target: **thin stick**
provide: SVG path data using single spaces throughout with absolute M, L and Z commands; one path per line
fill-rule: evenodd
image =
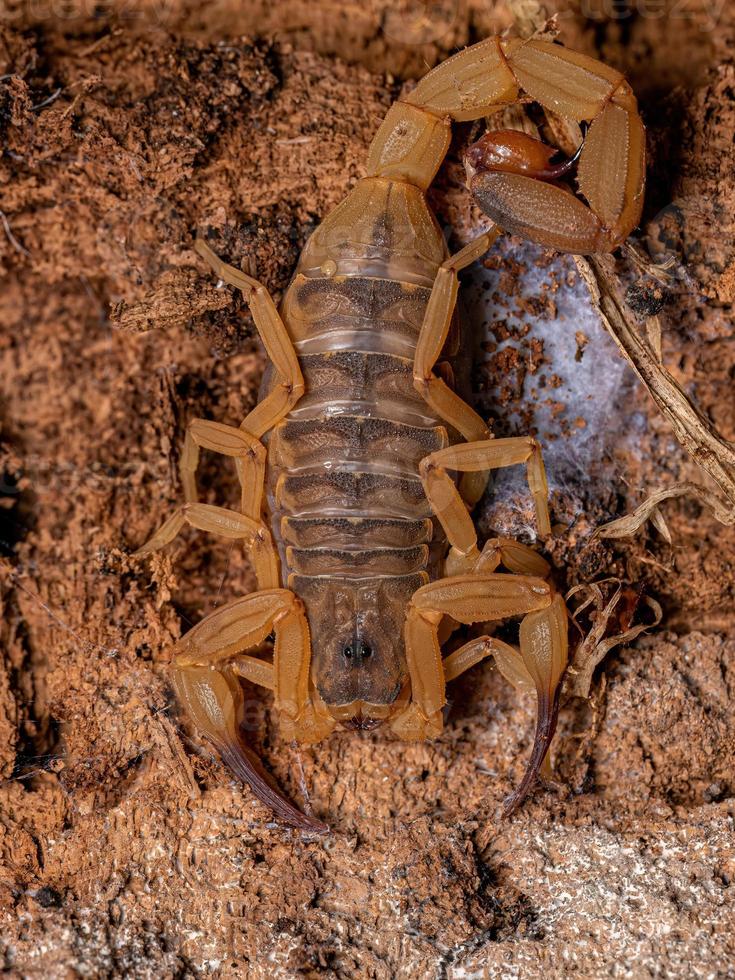
M 699 409 L 693 404 L 680 386 L 662 364 L 654 347 L 638 327 L 632 314 L 619 297 L 615 276 L 608 270 L 600 256 L 575 257 L 576 264 L 600 313 L 604 326 L 632 367 L 661 412 L 670 423 L 678 441 L 694 460 L 717 484 L 722 492 L 724 499 L 693 484 L 683 484 L 670 488 L 661 499 L 683 493 L 691 493 L 712 509 L 717 519 L 724 524 L 735 524 L 735 446 L 723 438 Z
M 7 218 L 3 211 L 0 211 L 0 221 L 11 244 L 18 252 L 30 258 L 30 253 L 18 240 L 13 233 Z

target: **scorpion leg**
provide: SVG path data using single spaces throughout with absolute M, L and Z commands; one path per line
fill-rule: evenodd
M 526 463 L 528 482 L 534 501 L 540 535 L 547 536 L 551 530 L 547 499 L 548 492 L 540 445 L 532 437 L 517 437 L 454 445 L 430 454 L 421 461 L 419 471 L 427 498 L 446 533 L 451 547 L 447 560 L 447 570 L 450 574 L 474 569 L 480 557 L 477 546 L 477 535 L 466 504 L 447 470 L 462 472 L 482 472 L 521 463 Z
M 547 578 L 552 568 L 547 561 L 532 548 L 515 540 L 506 538 L 494 538 L 487 540 L 473 570 L 488 572 L 494 571 L 501 564 L 509 571 L 515 574 L 533 575 L 543 578 Z
M 444 659 L 445 680 L 449 682 L 488 656 L 494 655 L 501 673 L 520 690 L 525 690 L 534 683 L 524 667 L 518 650 L 493 637 L 481 636 L 470 641 Z M 517 575 L 527 575 L 547 579 L 551 571 L 551 566 L 540 554 L 525 544 L 506 538 L 496 538 L 487 540 L 471 571 L 487 573 L 495 571 L 501 564 L 509 571 Z M 447 575 L 462 574 L 461 570 L 451 572 L 444 569 Z
M 266 451 L 259 438 L 288 412 L 303 393 L 304 383 L 293 344 L 267 290 L 256 280 L 220 260 L 204 242 L 198 239 L 194 246 L 221 278 L 242 290 L 249 303 L 253 318 L 267 352 L 276 369 L 277 382 L 272 390 L 246 418 L 238 429 L 211 421 L 195 419 L 188 425 L 180 469 L 186 504 L 179 508 L 135 555 L 145 555 L 170 543 L 185 523 L 229 537 L 246 539 L 251 549 L 259 588 L 274 588 L 280 584 L 278 561 L 269 531 L 259 519 L 261 513 L 266 456 Z M 201 447 L 234 457 L 241 488 L 241 514 L 224 509 L 196 503 L 197 493 L 195 475 Z
M 494 657 L 502 675 L 518 689 L 525 691 L 533 687 L 533 682 L 524 665 L 519 650 L 495 637 L 483 635 L 475 638 L 454 651 L 443 660 L 444 676 L 447 683 L 455 679 L 490 656 Z
M 420 393 L 435 412 L 471 442 L 490 438 L 490 433 L 483 419 L 440 378 L 435 375 L 433 370 L 446 341 L 455 309 L 459 285 L 458 272 L 470 265 L 486 252 L 500 233 L 499 229 L 492 229 L 482 235 L 445 261 L 439 268 L 428 302 L 419 336 L 414 360 L 413 377 L 414 388 Z M 484 491 L 487 480 L 485 473 L 464 478 L 462 485 L 463 497 L 472 505 L 478 501 Z
M 192 503 L 198 500 L 195 475 L 199 460 L 199 452 L 201 448 L 234 458 L 241 488 L 241 513 L 258 520 L 261 512 L 266 460 L 266 447 L 247 430 L 212 421 L 196 418 L 188 423 L 180 467 L 180 472 L 186 502 Z
M 275 678 L 273 665 L 258 658 L 246 655 L 240 655 L 232 660 L 232 670 L 240 677 L 252 683 L 271 691 L 275 690 Z
M 240 426 L 258 438 L 270 429 L 291 410 L 304 392 L 304 382 L 296 353 L 285 326 L 268 291 L 258 281 L 232 266 L 223 262 L 200 238 L 195 241 L 195 249 L 209 264 L 218 276 L 227 283 L 241 289 L 249 305 L 254 322 L 269 358 L 276 370 L 276 383 L 270 392 L 249 414 Z
M 442 727 L 441 710 L 445 703 L 445 680 L 438 634 L 440 624 L 444 616 L 450 616 L 455 622 L 466 624 L 521 615 L 544 608 L 551 603 L 551 587 L 540 578 L 488 573 L 466 575 L 440 579 L 419 588 L 410 602 L 405 625 L 406 654 L 411 687 L 411 701 L 405 711 L 396 717 L 391 727 L 404 738 L 417 738 L 438 734 Z
M 308 626 L 301 602 L 289 590 L 273 589 L 252 594 L 234 601 L 211 614 L 187 633 L 175 647 L 172 671 L 176 695 L 199 732 L 212 743 L 231 772 L 250 786 L 255 795 L 286 823 L 304 830 L 326 832 L 326 826 L 302 813 L 282 794 L 255 754 L 241 741 L 238 729 L 244 698 L 238 675 L 274 690 L 276 704 L 283 717 L 295 727 L 306 729 L 316 738 L 326 735 L 334 726 L 334 721 L 313 702 L 310 693 L 309 669 L 311 656 Z M 275 634 L 273 665 L 242 655 L 242 651 L 262 643 L 271 631 Z
M 492 656 L 501 675 L 517 690 L 523 694 L 535 691 L 537 686 L 535 678 L 526 665 L 524 658 L 524 649 L 519 649 L 494 637 L 480 636 L 468 642 L 444 659 L 443 664 L 446 682 L 453 680 L 486 658 Z M 535 744 L 528 770 L 537 769 L 537 756 L 546 745 L 545 754 L 537 772 L 549 782 L 552 778 L 550 755 L 550 744 L 553 731 L 549 734 L 549 717 L 557 712 L 557 705 L 551 702 L 551 710 L 546 706 L 549 698 L 546 687 L 542 686 L 542 693 L 536 697 L 539 704 L 543 703 L 543 709 L 539 714 L 540 733 L 538 749 Z M 561 597 L 556 595 L 552 604 L 552 624 L 558 631 L 558 639 L 562 644 L 556 668 L 563 671 L 567 661 L 567 633 L 565 625 L 566 610 Z M 516 793 L 518 800 L 511 797 L 505 802 L 508 813 L 519 804 L 532 783 L 532 775 L 529 779 L 524 778 L 525 786 L 522 793 L 523 782 Z
M 493 656 L 501 675 L 521 693 L 535 690 L 534 680 L 524 665 L 521 653 L 518 649 L 494 637 L 482 636 L 468 642 L 444 659 L 445 680 L 449 682 L 489 656 Z M 552 568 L 548 562 L 532 548 L 520 542 L 506 538 L 493 538 L 486 542 L 475 563 L 474 571 L 493 572 L 502 564 L 511 573 L 548 578 Z M 550 751 L 547 751 L 539 771 L 546 780 L 552 780 Z M 461 567 L 452 572 L 445 566 L 446 575 L 461 574 Z
M 178 507 L 147 543 L 134 553 L 134 557 L 140 557 L 165 547 L 173 540 L 185 524 L 212 533 L 231 539 L 243 540 L 252 560 L 259 588 L 264 589 L 277 588 L 280 583 L 278 557 L 269 531 L 264 523 L 246 515 L 224 508 L 201 503 L 188 503 Z
M 454 427 L 470 442 L 488 437 L 489 432 L 482 418 L 440 379 L 434 375 L 433 369 L 446 341 L 455 308 L 459 285 L 458 272 L 470 265 L 488 250 L 499 233 L 499 229 L 493 229 L 480 236 L 442 264 L 437 272 L 425 313 L 416 348 L 413 373 L 414 387 L 437 413 Z

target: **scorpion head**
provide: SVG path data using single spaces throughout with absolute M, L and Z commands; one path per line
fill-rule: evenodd
M 367 729 L 376 728 L 405 704 L 400 696 L 405 685 L 407 674 L 404 640 L 404 626 L 407 604 L 415 588 L 415 582 L 408 583 L 401 579 L 314 579 L 302 580 L 297 591 L 305 603 L 312 636 L 312 679 L 330 714 L 345 727 Z

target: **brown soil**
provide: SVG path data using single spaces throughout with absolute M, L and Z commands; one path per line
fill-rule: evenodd
M 612 370 L 601 329 L 567 323 L 578 356 L 558 364 L 526 322 L 554 320 L 563 290 L 575 288 L 573 267 L 532 252 L 545 284 L 519 291 L 511 248 L 488 260 L 492 291 L 511 297 L 521 327 L 506 328 L 497 314 L 485 323 L 485 365 L 472 376 L 477 398 L 505 391 L 492 413 L 499 432 L 536 424 L 534 411 L 545 401 L 565 446 L 594 428 L 593 455 L 583 474 L 560 469 L 553 505 L 560 532 L 552 553 L 562 586 L 615 576 L 663 604 L 666 619 L 653 635 L 611 653 L 596 677 L 591 699 L 565 705 L 556 753 L 558 788 L 537 792 L 518 816 L 504 821 L 499 809 L 530 748 L 534 711 L 488 666 L 455 683 L 445 735 L 432 744 L 405 745 L 380 734 L 342 734 L 299 754 L 282 742 L 267 702 L 254 692 L 253 743 L 292 796 L 330 822 L 332 836 L 310 840 L 278 827 L 180 720 L 166 677 L 172 643 L 193 621 L 253 586 L 241 551 L 189 531 L 163 557 L 135 562 L 129 556 L 181 497 L 176 468 L 184 424 L 194 415 L 237 423 L 253 405 L 263 364 L 244 305 L 229 289 L 218 290 L 191 249 L 195 229 L 210 228 L 220 251 L 280 293 L 308 232 L 362 174 L 368 142 L 401 82 L 453 47 L 511 22 L 513 6 L 439 3 L 451 26 L 420 46 L 400 44 L 402 5 L 335 3 L 121 6 L 112 20 L 9 5 L 0 37 L 1 466 L 4 566 L 0 674 L 0 950 L 8 976 L 497 977 L 734 977 L 735 535 L 685 500 L 664 505 L 673 546 L 651 531 L 615 545 L 590 539 L 594 526 L 633 508 L 650 489 L 699 475 L 628 374 L 601 419 L 572 406 L 565 389 L 576 363 Z M 728 439 L 735 439 L 733 304 L 735 68 L 726 58 L 735 36 L 728 8 L 691 2 L 647 17 L 642 3 L 620 20 L 562 12 L 563 39 L 626 70 L 641 100 L 651 140 L 650 191 L 642 230 L 652 251 L 674 250 L 677 276 L 663 313 L 665 362 Z M 456 160 L 448 164 L 433 198 L 440 216 L 461 232 L 474 218 L 461 191 Z M 527 523 L 525 498 L 500 494 L 477 513 L 483 531 Z M 208 455 L 201 479 L 208 500 L 236 500 L 235 475 Z M 530 406 L 522 404 L 525 373 L 535 387 Z

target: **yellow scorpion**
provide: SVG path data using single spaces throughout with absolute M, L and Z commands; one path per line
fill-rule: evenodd
M 543 769 L 555 729 L 560 684 L 568 659 L 567 610 L 550 582 L 550 565 L 535 549 L 498 537 L 479 547 L 470 511 L 484 490 L 489 470 L 524 463 L 542 538 L 551 534 L 546 477 L 539 443 L 532 437 L 492 439 L 483 419 L 434 371 L 448 347 L 458 290 L 458 273 L 485 253 L 503 228 L 564 252 L 587 253 L 613 250 L 640 220 L 645 174 L 645 135 L 634 95 L 620 72 L 548 40 L 492 37 L 465 49 L 429 72 L 407 96 L 391 106 L 370 147 L 366 175 L 309 237 L 279 310 L 261 283 L 221 261 L 201 239 L 195 247 L 222 280 L 242 290 L 271 363 L 258 404 L 238 427 L 196 418 L 189 423 L 180 464 L 185 501 L 136 554 L 150 553 L 170 543 L 185 524 L 244 543 L 254 565 L 258 590 L 218 609 L 189 631 L 174 649 L 173 680 L 178 699 L 201 734 L 215 746 L 224 762 L 284 822 L 303 829 L 325 831 L 326 825 L 302 812 L 282 794 L 240 736 L 241 678 L 272 691 L 283 732 L 301 743 L 316 743 L 336 727 L 368 729 L 384 724 L 403 740 L 436 737 L 442 730 L 447 683 L 490 655 L 509 683 L 537 694 L 537 728 L 524 779 L 505 803 L 508 813 L 522 801 Z M 495 226 L 452 256 L 424 196 L 449 147 L 451 122 L 478 119 L 519 100 L 535 102 L 558 115 L 588 125 L 574 162 L 581 199 L 562 182 L 573 163 L 552 164 L 554 149 L 519 132 L 487 133 L 465 157 L 470 190 Z M 198 502 L 195 475 L 201 448 L 234 458 L 242 490 L 239 512 Z M 459 625 L 498 620 L 522 616 L 518 649 L 492 636 L 476 637 L 443 657 L 442 646 Z M 274 633 L 273 660 L 250 654 Z

